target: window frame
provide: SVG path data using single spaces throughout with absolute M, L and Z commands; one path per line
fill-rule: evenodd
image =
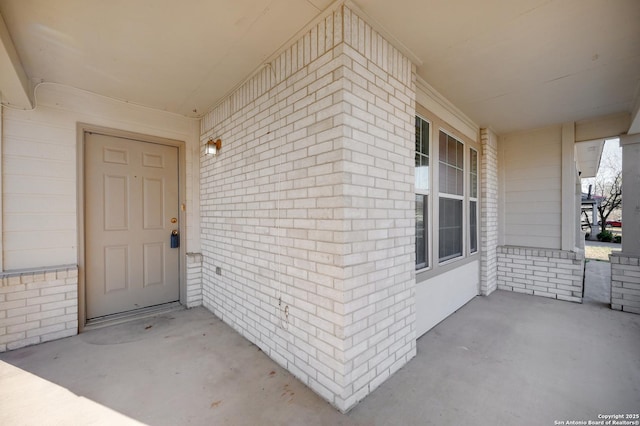
M 444 265 L 449 264 L 466 257 L 465 230 L 466 230 L 465 221 L 465 214 L 466 210 L 465 201 L 463 197 L 451 197 L 439 195 L 438 208 L 438 213 L 440 213 L 440 198 L 448 200 L 459 201 L 462 209 L 461 216 L 461 228 L 460 232 L 461 236 L 460 240 L 461 244 L 461 249 L 459 253 L 452 254 L 444 258 L 440 257 L 440 219 L 439 217 L 438 238 L 439 236 L 438 245 L 438 265 Z
M 426 155 L 429 161 L 428 180 L 427 189 L 419 188 L 414 184 L 414 193 L 416 198 L 419 195 L 424 196 L 424 202 L 425 206 L 422 214 L 427 216 L 424 224 L 425 232 L 425 262 L 419 265 L 417 257 L 417 251 L 416 249 L 415 268 L 416 273 L 429 270 L 433 268 L 432 253 L 433 253 L 432 234 L 432 202 L 431 189 L 433 185 L 433 161 L 432 154 L 433 150 L 432 146 L 433 122 L 427 119 L 416 111 L 415 116 L 415 120 L 419 119 L 428 124 L 428 152 Z M 415 162 L 415 156 L 419 154 L 424 155 L 424 153 L 415 152 L 414 159 Z M 417 221 L 416 223 L 416 232 L 417 230 Z M 417 241 L 417 233 L 415 237 Z
M 444 192 L 440 190 L 441 183 L 438 179 L 438 190 L 437 194 L 438 202 L 437 209 L 438 207 L 438 251 L 437 257 L 439 266 L 450 264 L 467 257 L 466 252 L 467 248 L 466 237 L 468 227 L 466 223 L 467 209 L 466 204 L 467 196 L 466 192 L 469 185 L 465 184 L 467 174 L 465 171 L 467 163 L 466 152 L 467 145 L 462 138 L 455 136 L 451 132 L 441 126 L 438 130 L 438 143 L 439 145 L 440 132 L 453 139 L 458 143 L 462 144 L 462 180 L 463 182 L 462 195 Z M 440 198 L 458 200 L 462 202 L 462 211 L 461 215 L 462 219 L 461 228 L 461 247 L 460 254 L 450 255 L 443 259 L 440 255 L 440 228 L 441 224 L 440 219 Z M 440 159 L 440 149 L 438 149 L 438 160 L 437 158 L 438 175 L 440 175 L 441 160 Z
M 457 127 L 438 114 L 417 101 L 414 115 L 430 124 L 430 147 L 429 151 L 430 161 L 428 204 L 428 219 L 427 226 L 428 238 L 429 264 L 428 268 L 415 269 L 417 283 L 425 282 L 442 274 L 451 271 L 478 260 L 476 254 L 482 252 L 481 226 L 479 219 L 481 215 L 481 173 L 482 158 L 480 154 L 482 149 L 479 133 L 474 137 L 467 128 L 463 129 Z M 465 248 L 462 255 L 440 262 L 438 258 L 439 242 L 439 180 L 439 129 L 463 144 L 463 152 L 466 170 L 462 175 L 465 183 L 462 199 L 463 207 L 463 224 L 464 228 L 463 243 Z M 468 249 L 470 243 L 468 234 L 469 222 L 468 212 L 469 206 L 469 155 L 466 147 L 471 147 L 478 152 L 478 203 L 477 207 L 478 227 L 478 253 L 469 254 Z M 415 189 L 412 202 L 415 202 Z M 417 218 L 414 207 L 413 216 Z M 413 139 L 411 143 L 415 146 Z M 410 153 L 413 158 L 414 153 Z
M 480 235 L 479 210 L 480 202 L 479 204 L 480 180 L 480 154 L 478 150 L 473 147 L 469 146 L 468 152 L 469 158 L 469 178 L 468 209 L 468 216 L 467 218 L 469 223 L 468 230 L 468 236 L 467 238 L 469 242 L 468 247 L 469 251 L 468 255 L 471 256 L 475 255 L 480 252 L 479 247 L 480 243 L 479 236 Z M 471 243 L 472 237 L 471 214 L 471 203 L 475 203 L 475 236 L 476 246 L 474 251 Z M 472 156 L 472 152 L 475 152 L 476 157 L 475 184 L 475 198 L 473 195 L 472 191 L 474 187 L 472 179 L 473 174 L 472 165 L 473 167 Z

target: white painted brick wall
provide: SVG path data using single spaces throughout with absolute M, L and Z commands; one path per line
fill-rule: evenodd
M 202 305 L 202 253 L 186 253 L 186 306 L 190 308 Z
M 202 274 L 202 303 L 339 409 L 348 410 L 415 355 L 415 311 L 413 170 L 415 71 L 412 64 L 347 7 L 340 6 L 202 119 L 202 143 L 210 137 L 222 139 L 222 152 L 214 158 L 201 156 Z
M 1 279 L 0 292 L 0 352 L 11 350 L 34 344 L 40 343 L 77 334 L 78 328 L 78 272 L 76 266 L 66 266 L 46 269 L 0 274 Z
M 629 255 L 622 253 L 612 253 L 610 256 L 612 285 L 611 288 L 611 309 L 640 314 L 640 256 Z
M 498 221 L 498 138 L 490 129 L 480 129 L 481 150 L 480 173 L 480 239 L 481 259 L 480 294 L 487 296 L 497 289 L 497 271 Z
M 535 295 L 557 299 L 581 303 L 582 299 L 584 272 L 584 255 L 580 252 L 510 246 L 499 246 L 497 251 L 498 255 L 497 264 L 497 285 L 499 289 Z
M 342 47 L 350 62 L 345 68 L 345 89 L 349 96 L 351 137 L 348 141 L 348 155 L 343 164 L 345 171 L 343 190 L 348 196 L 345 201 L 343 242 L 348 255 L 343 257 L 344 274 L 344 305 L 338 307 L 345 314 L 345 374 L 350 378 L 341 405 L 349 407 L 374 389 L 415 355 L 415 216 L 413 178 L 415 138 L 415 92 L 413 66 L 355 14 L 345 7 L 345 20 L 351 20 L 350 32 L 351 40 Z M 367 56 L 369 45 L 366 40 L 371 40 L 372 56 Z

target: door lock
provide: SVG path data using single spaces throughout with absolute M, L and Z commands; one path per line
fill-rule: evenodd
M 173 248 L 178 248 L 180 245 L 179 233 L 177 229 L 176 229 L 171 232 L 170 241 L 170 247 Z

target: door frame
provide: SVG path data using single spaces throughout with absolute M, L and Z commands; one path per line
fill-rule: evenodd
M 85 252 L 85 240 L 86 236 L 85 223 L 85 201 L 84 196 L 85 182 L 85 133 L 89 132 L 136 141 L 178 147 L 178 173 L 179 231 L 182 236 L 179 251 L 179 300 L 181 304 L 186 305 L 186 216 L 186 143 L 182 141 L 122 130 L 85 123 L 77 123 L 77 147 L 76 151 L 77 173 L 77 212 L 78 246 L 78 334 L 84 330 L 87 319 L 86 309 Z

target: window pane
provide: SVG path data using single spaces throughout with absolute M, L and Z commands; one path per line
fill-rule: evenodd
M 471 201 L 469 211 L 470 219 L 469 217 L 470 247 L 470 252 L 473 253 L 477 252 L 477 202 L 475 201 Z
M 421 147 L 421 135 L 422 131 L 421 122 L 422 121 L 420 118 L 416 116 L 415 121 L 415 149 L 416 153 L 418 153 L 422 152 Z
M 478 154 L 476 150 L 470 148 L 470 196 L 473 198 L 477 198 L 478 190 Z
M 471 173 L 477 174 L 478 169 L 477 156 L 477 151 L 473 149 L 470 149 L 470 158 L 471 162 L 470 166 L 471 170 Z
M 440 192 L 444 192 L 447 193 L 447 171 L 448 167 L 442 162 L 441 161 L 438 168 L 439 178 L 439 188 Z
M 456 148 L 456 153 L 457 161 L 456 165 L 461 169 L 463 168 L 464 162 L 464 152 L 462 143 L 461 143 L 457 141 Z
M 425 190 L 429 189 L 429 158 L 420 154 L 416 154 L 415 165 L 415 185 L 416 189 Z
M 443 166 L 446 167 L 446 181 L 447 183 L 445 192 L 448 193 L 452 194 L 456 194 L 456 177 L 457 171 L 454 167 L 450 166 Z
M 477 198 L 477 175 L 473 174 L 471 174 L 470 179 L 470 186 L 471 184 L 470 192 L 470 196 L 473 198 Z
M 446 164 L 447 144 L 447 136 L 444 132 L 440 131 L 439 136 L 439 158 L 441 162 L 445 162 Z
M 448 136 L 447 137 L 448 141 L 447 142 L 447 163 L 456 166 L 458 165 L 457 161 L 456 152 L 456 140 Z
M 463 255 L 462 254 L 462 228 L 463 230 L 462 216 L 463 204 L 462 200 L 458 200 L 440 197 L 439 202 L 439 260 L 443 261 Z
M 429 190 L 429 184 L 429 123 L 416 116 L 416 147 L 415 170 L 415 186 L 417 190 Z
M 439 173 L 440 179 L 439 186 L 440 192 L 449 194 L 464 195 L 464 145 L 459 141 L 454 138 L 447 135 L 440 130 L 439 137 L 440 142 L 439 145 L 440 149 L 439 156 Z
M 416 203 L 416 236 L 415 240 L 416 248 L 415 246 L 416 254 L 416 269 L 420 269 L 428 266 L 428 226 L 427 228 L 428 220 L 428 196 L 417 194 L 415 199 Z
M 421 158 L 420 176 L 421 178 L 421 188 L 427 190 L 429 189 L 429 157 L 423 155 Z
M 429 153 L 429 149 L 430 131 L 430 125 L 427 121 L 421 120 L 422 124 L 421 141 L 422 148 L 421 146 L 421 153 L 427 155 L 428 157 Z

